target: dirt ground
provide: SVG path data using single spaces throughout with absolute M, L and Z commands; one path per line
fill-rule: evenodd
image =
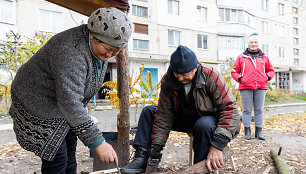
M 236 173 L 232 168 L 229 160 L 225 162 L 225 166 L 219 170 L 219 173 L 229 174 L 234 173 L 256 174 L 264 171 L 268 165 L 273 166 L 269 173 L 274 174 L 278 173 L 273 161 L 270 156 L 270 150 L 273 148 L 277 149 L 282 146 L 282 155 L 293 174 L 301 174 L 306 173 L 306 132 L 305 125 L 306 113 L 302 113 L 299 117 L 294 116 L 283 115 L 279 118 L 285 118 L 284 123 L 277 118 L 265 119 L 265 128 L 263 133 L 266 138 L 265 142 L 257 139 L 245 140 L 243 134 L 243 128 L 240 133 L 230 144 L 230 146 L 234 152 L 234 159 L 237 169 Z M 41 163 L 39 158 L 32 153 L 24 150 L 17 144 L 13 144 L 9 145 L 4 145 L 0 146 L 0 174 L 13 173 L 17 174 L 32 173 L 40 173 L 40 167 Z M 162 173 L 168 172 L 173 173 L 186 169 L 189 163 L 189 137 L 185 133 L 171 132 L 169 139 L 163 153 L 163 158 L 159 166 L 159 172 Z M 77 151 L 78 173 L 89 172 L 93 171 L 93 159 L 89 157 L 89 150 L 80 141 L 78 144 Z M 252 134 L 254 138 L 254 126 L 252 125 Z

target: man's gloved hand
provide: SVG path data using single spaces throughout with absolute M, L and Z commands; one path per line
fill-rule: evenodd
M 151 148 L 150 149 L 148 163 L 148 165 L 158 165 L 162 157 L 162 153 L 161 151 L 163 150 L 163 146 L 162 146 L 158 144 L 152 144 Z
M 162 152 L 161 152 L 163 149 L 164 148 L 160 145 L 156 144 L 152 144 L 151 148 L 150 149 L 150 155 L 152 158 L 153 159 L 160 159 L 162 156 Z

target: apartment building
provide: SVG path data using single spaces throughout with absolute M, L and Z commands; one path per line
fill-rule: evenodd
M 153 1 L 143 0 L 132 0 L 130 3 L 132 7 L 132 13 L 130 13 L 130 17 L 134 23 L 134 33 L 132 36 L 132 40 L 129 45 L 130 57 L 130 65 L 136 68 L 140 61 L 145 62 L 145 68 L 153 69 L 161 74 L 165 73 L 168 65 L 170 55 L 178 44 L 186 45 L 195 51 L 200 61 L 219 67 L 221 71 L 225 68 L 228 62 L 233 60 L 247 48 L 247 37 L 253 33 L 258 33 L 261 40 L 260 47 L 269 57 L 276 71 L 276 77 L 271 81 L 275 83 L 275 87 L 288 92 L 302 93 L 306 93 L 306 58 L 302 56 L 306 49 L 305 34 L 305 0 L 281 0 L 277 1 L 267 0 L 173 0 L 157 0 Z
M 189 46 L 195 53 L 200 61 L 218 67 L 222 70 L 226 66 L 227 62 L 233 60 L 246 49 L 248 36 L 254 32 L 258 33 L 261 39 L 260 46 L 269 57 L 277 72 L 273 81 L 276 87 L 287 91 L 299 93 L 306 93 L 306 58 L 304 57 L 306 50 L 305 32 L 306 26 L 305 0 L 180 0 L 129 0 L 130 8 L 129 17 L 133 23 L 134 31 L 128 45 L 130 74 L 139 72 L 142 62 L 146 71 L 151 71 L 153 82 L 157 83 L 168 68 L 171 54 L 179 44 Z M 87 17 L 64 8 L 42 0 L 0 0 L 0 40 L 5 40 L 5 34 L 11 30 L 30 37 L 36 32 L 46 32 L 54 34 L 64 30 L 87 22 Z M 111 58 L 105 81 L 116 80 L 117 70 L 115 59 Z

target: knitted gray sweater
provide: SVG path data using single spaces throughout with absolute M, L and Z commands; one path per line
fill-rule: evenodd
M 86 25 L 82 25 L 77 27 L 64 31 L 54 36 L 29 60 L 19 69 L 13 82 L 11 87 L 12 95 L 12 104 L 10 109 L 10 113 L 14 122 L 14 130 L 19 144 L 25 149 L 33 152 L 38 156 L 46 160 L 52 160 L 65 137 L 70 128 L 86 146 L 90 145 L 101 137 L 102 133 L 96 125 L 91 120 L 85 108 L 89 101 L 101 87 L 107 67 L 107 62 L 104 63 L 103 69 L 99 82 L 97 66 L 94 55 L 91 53 L 89 45 L 89 31 Z

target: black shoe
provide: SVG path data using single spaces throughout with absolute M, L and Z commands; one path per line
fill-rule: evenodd
M 265 140 L 265 138 L 262 134 L 262 128 L 260 127 L 255 127 L 255 138 L 257 138 L 261 140 Z
M 135 153 L 135 156 L 132 162 L 125 166 L 120 169 L 120 172 L 126 174 L 131 174 L 144 173 L 146 169 L 147 165 L 148 156 L 148 152 L 144 151 L 141 149 L 137 149 Z
M 244 128 L 245 134 L 245 139 L 250 140 L 251 140 L 251 128 L 250 127 L 246 127 Z

